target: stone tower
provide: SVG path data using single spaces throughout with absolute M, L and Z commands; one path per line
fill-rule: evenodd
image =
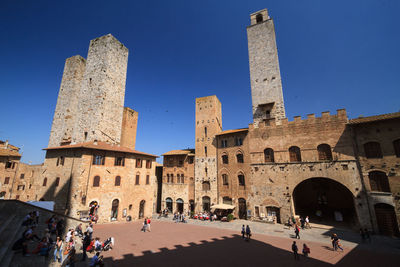
M 251 19 L 251 25 L 247 27 L 250 73 L 253 117 L 253 121 L 257 124 L 261 121 L 271 119 L 279 120 L 285 118 L 285 110 L 283 96 L 281 79 L 274 26 L 273 20 L 268 15 L 267 8 L 250 15 Z
M 78 55 L 66 59 L 64 70 L 55 111 L 52 125 L 48 147 L 54 147 L 71 143 L 72 139 L 72 132 L 77 118 L 79 94 L 83 77 L 85 70 L 86 60 Z
M 78 112 L 79 116 L 75 122 L 72 138 L 72 143 L 79 143 L 97 140 L 107 142 L 114 144 L 120 144 L 122 129 L 125 90 L 128 56 L 128 49 L 110 34 L 91 40 L 84 73 L 79 95 Z
M 222 122 L 221 103 L 215 95 L 200 98 L 196 98 L 196 123 L 195 134 L 196 140 L 195 149 L 196 153 L 195 166 L 195 193 L 196 211 L 200 211 L 207 210 L 212 204 L 216 204 L 218 202 L 217 171 L 217 145 L 215 136 L 222 131 Z

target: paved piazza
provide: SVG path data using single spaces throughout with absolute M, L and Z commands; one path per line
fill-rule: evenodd
M 106 266 L 262 266 L 364 266 L 396 266 L 400 259 L 400 247 L 399 240 L 378 236 L 373 236 L 371 244 L 358 244 L 361 240 L 355 232 L 334 230 L 342 240 L 344 252 L 338 252 L 332 251 L 329 236 L 331 232 L 327 229 L 315 228 L 301 231 L 301 240 L 296 240 L 300 251 L 304 242 L 311 248 L 310 258 L 301 257 L 299 261 L 295 261 L 291 249 L 293 229 L 278 225 L 238 220 L 230 223 L 218 222 L 206 222 L 191 220 L 187 224 L 175 223 L 170 219 L 153 219 L 151 226 L 151 232 L 141 233 L 142 222 L 95 225 L 95 236 L 99 236 L 102 240 L 110 236 L 115 237 L 115 246 L 113 250 L 104 253 Z M 249 224 L 252 229 L 253 234 L 251 242 L 246 242 L 241 239 L 240 230 L 241 224 Z

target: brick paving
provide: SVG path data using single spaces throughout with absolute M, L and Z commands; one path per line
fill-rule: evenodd
M 332 251 L 329 237 L 325 229 L 314 229 L 302 231 L 302 239 L 297 241 L 300 252 L 304 241 L 311 249 L 310 258 L 301 257 L 300 261 L 295 261 L 291 252 L 291 244 L 295 239 L 289 237 L 293 230 L 286 229 L 281 225 L 274 225 L 240 220 L 228 223 L 214 222 L 205 222 L 190 220 L 188 224 L 174 223 L 170 219 L 152 220 L 151 232 L 141 233 L 142 222 L 138 222 L 95 225 L 95 236 L 99 236 L 103 240 L 112 235 L 116 241 L 114 249 L 103 253 L 105 260 L 106 266 L 253 266 L 257 265 L 280 266 L 385 266 L 397 266 L 400 258 L 399 240 L 381 238 L 382 240 L 374 238 L 374 244 L 357 244 L 355 233 L 348 232 L 343 234 L 348 240 L 343 240 L 344 252 Z M 243 241 L 239 235 L 241 223 L 249 224 L 253 231 L 253 239 L 249 242 Z

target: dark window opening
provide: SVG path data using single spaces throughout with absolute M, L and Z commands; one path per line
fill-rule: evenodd
M 400 158 L 400 139 L 396 139 L 398 140 L 393 141 L 393 144 L 396 157 Z
M 15 162 L 9 161 L 7 163 L 6 161 L 5 168 L 6 169 L 10 169 L 8 168 L 14 169 L 15 166 Z
M 257 14 L 256 17 L 256 22 L 257 24 L 263 22 L 263 15 L 261 14 Z
M 293 146 L 289 148 L 290 162 L 301 162 L 301 155 L 300 148 L 296 146 Z
M 245 178 L 243 174 L 239 174 L 238 177 L 238 181 L 240 186 L 245 186 Z
M 188 157 L 188 162 L 189 164 L 193 164 L 194 161 L 193 157 Z
M 137 173 L 135 181 L 135 185 L 139 185 L 140 179 L 140 175 L 138 174 Z
M 47 178 L 44 178 L 42 186 L 46 186 L 47 184 Z
M 268 148 L 264 150 L 264 161 L 265 163 L 270 162 L 275 162 L 274 157 L 274 150 L 270 148 Z
M 227 186 L 228 184 L 229 186 L 228 175 L 226 174 L 222 174 L 222 179 L 223 185 Z
M 202 183 L 202 190 L 205 191 L 209 191 L 210 189 L 210 183 L 207 181 L 206 181 Z
M 100 181 L 100 176 L 95 176 L 93 180 L 93 187 L 99 187 Z
M 383 172 L 378 171 L 374 171 L 369 173 L 369 179 L 370 183 L 371 191 L 386 192 L 390 192 L 389 182 L 388 179 L 387 175 Z
M 115 166 L 124 166 L 125 164 L 125 157 L 115 157 L 114 167 Z
M 23 172 L 20 176 L 20 179 L 24 179 L 24 174 Z
M 146 167 L 147 169 L 151 169 L 152 167 L 152 161 L 150 160 L 146 160 Z
M 60 181 L 60 177 L 57 177 L 55 181 L 55 185 L 56 187 L 59 186 Z
M 229 162 L 228 155 L 222 155 L 222 163 L 224 164 L 228 164 Z
M 204 147 L 205 155 L 207 158 L 207 146 Z
M 136 168 L 142 168 L 142 160 L 139 158 L 137 158 L 136 161 Z
M 93 165 L 104 165 L 105 163 L 105 156 L 103 155 L 93 155 Z
M 5 177 L 4 184 L 9 184 L 10 177 Z
M 243 154 L 240 153 L 236 155 L 237 161 L 237 163 L 244 163 L 244 159 Z
M 60 166 L 59 165 L 63 166 L 64 164 L 64 158 L 65 157 L 61 156 L 57 158 L 57 161 L 56 166 Z
M 205 137 L 207 137 L 207 127 L 204 128 Z
M 146 183 L 147 185 L 150 184 L 150 176 L 148 175 L 146 175 Z
M 380 145 L 378 142 L 369 142 L 364 144 L 365 156 L 368 158 L 382 158 L 382 153 Z
M 331 147 L 327 144 L 319 144 L 317 148 L 318 152 L 318 156 L 320 161 L 325 161 L 329 160 L 330 161 L 332 160 L 332 156 Z
M 121 177 L 120 176 L 116 176 L 115 179 L 115 186 L 120 186 L 121 184 Z
M 242 138 L 235 138 L 235 144 L 236 146 L 240 146 L 244 143 L 243 142 Z

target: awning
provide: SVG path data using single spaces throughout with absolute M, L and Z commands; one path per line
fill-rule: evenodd
M 235 206 L 226 204 L 218 204 L 211 206 L 212 211 L 213 210 L 218 209 L 227 210 L 231 209 L 235 209 Z

